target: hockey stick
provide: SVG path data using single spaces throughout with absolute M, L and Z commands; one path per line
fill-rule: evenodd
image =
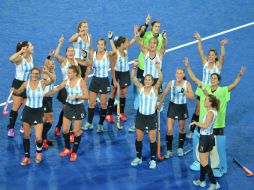
M 122 125 L 121 127 L 120 114 L 120 86 L 119 81 L 118 79 L 117 93 L 118 98 L 119 100 L 117 104 L 117 125 L 116 125 L 118 129 L 122 129 L 123 127 Z
M 235 158 L 233 158 L 233 161 L 239 166 L 246 172 L 248 177 L 253 176 L 253 172 L 251 171 L 241 163 Z
M 160 144 L 160 112 L 158 109 L 158 124 L 157 122 L 158 127 L 157 130 L 158 134 L 158 138 L 157 142 L 158 140 L 157 147 L 157 156 L 159 160 L 164 160 L 164 158 L 165 157 L 161 156 L 161 152 L 160 147 L 161 149 Z
M 2 113 L 3 115 L 7 115 L 8 113 L 7 108 L 11 97 L 13 93 L 13 91 L 11 91 L 5 103 L 4 109 L 3 109 Z
M 193 149 L 192 146 L 190 149 L 184 152 L 184 155 L 186 155 L 190 153 Z

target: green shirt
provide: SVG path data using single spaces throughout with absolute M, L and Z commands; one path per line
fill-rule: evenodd
M 153 38 L 153 34 L 152 31 L 149 31 L 145 33 L 142 39 L 142 43 L 146 46 L 150 45 L 149 44 L 150 39 Z M 140 52 L 138 59 L 139 62 L 138 67 L 142 70 L 144 70 L 144 56 L 142 52 Z M 163 39 L 161 34 L 159 34 L 158 41 L 157 51 L 158 50 L 160 50 L 162 46 L 162 43 Z
M 208 93 L 213 95 L 217 97 L 220 101 L 220 108 L 218 112 L 216 120 L 214 124 L 214 128 L 224 128 L 225 126 L 226 110 L 228 101 L 230 100 L 230 92 L 228 91 L 228 87 L 220 87 L 219 85 L 215 92 L 211 92 L 211 88 L 210 86 L 203 83 L 202 85 L 208 92 Z M 200 96 L 200 109 L 199 122 L 202 122 L 202 120 L 204 116 L 207 111 L 204 105 L 204 103 L 206 96 L 202 91 L 203 90 L 201 90 L 196 93 L 196 94 Z

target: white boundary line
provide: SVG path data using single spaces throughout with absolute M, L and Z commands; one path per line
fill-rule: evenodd
M 223 35 L 227 33 L 229 33 L 240 29 L 254 25 L 254 22 L 251 22 L 240 26 L 229 29 L 215 34 L 202 38 L 202 41 L 204 41 L 218 36 Z M 177 46 L 166 50 L 165 53 L 171 52 L 184 47 L 189 46 L 198 42 L 196 39 L 195 41 L 193 41 L 186 43 L 182 45 Z M 5 105 L 5 101 L 4 103 L 1 103 L 0 106 L 1 107 Z M 88 76 L 89 78 L 94 75 L 92 74 L 91 74 Z M 129 64 L 131 64 L 135 61 L 130 61 Z M 12 103 L 12 99 L 11 101 L 8 102 L 11 103 Z

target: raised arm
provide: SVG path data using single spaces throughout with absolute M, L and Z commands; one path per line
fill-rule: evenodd
M 139 33 L 137 30 L 138 26 L 136 25 L 134 26 L 134 30 L 136 41 L 137 41 L 141 51 L 144 55 L 148 52 L 148 48 L 143 44 Z
M 132 73 L 131 77 L 133 82 L 136 87 L 140 90 L 143 86 L 138 80 L 136 77 L 136 71 L 138 64 L 139 64 L 137 59 L 135 60 L 134 60 L 132 69 Z
M 43 69 L 43 76 L 44 74 L 48 76 L 50 80 L 43 80 L 43 84 L 42 82 L 43 86 L 43 90 L 47 85 L 49 85 L 55 82 L 56 78 L 55 72 L 53 73 L 49 72 L 47 68 L 44 66 Z
M 203 64 L 204 65 L 207 61 L 206 57 L 203 50 L 202 44 L 202 40 L 200 35 L 197 31 L 194 35 L 194 36 L 198 41 L 198 51 Z
M 163 39 L 162 44 L 162 46 L 160 50 L 159 51 L 160 55 L 163 57 L 166 50 L 167 40 L 167 38 L 166 31 L 163 31 L 162 34 Z
M 188 58 L 186 56 L 184 60 L 184 65 L 186 66 L 188 73 L 193 82 L 195 82 L 199 87 L 202 86 L 202 82 L 197 78 L 193 72 L 190 67 Z
M 225 39 L 221 41 L 220 44 L 221 50 L 219 51 L 221 51 L 220 55 L 221 53 L 219 61 L 221 67 L 223 65 L 225 56 L 225 45 L 229 42 L 227 41 L 229 40 Z
M 54 55 L 57 61 L 61 63 L 63 63 L 65 60 L 66 59 L 58 54 L 60 54 L 60 50 L 62 45 L 64 42 L 64 36 L 62 35 L 59 40 L 58 46 L 57 47 L 55 51 L 55 54 Z
M 147 30 L 148 26 L 149 22 L 150 24 L 151 16 L 148 14 L 146 18 L 145 24 L 141 25 L 138 29 L 139 34 L 142 39 L 144 35 Z
M 207 114 L 206 119 L 204 123 L 197 122 L 195 121 L 190 124 L 191 125 L 196 125 L 202 128 L 206 128 L 212 123 L 214 116 L 213 112 L 211 111 L 210 110 Z
M 127 48 L 127 49 L 132 46 L 135 42 L 136 40 L 136 36 L 134 36 L 129 42 Z
M 245 73 L 246 69 L 246 67 L 242 66 L 239 73 L 236 78 L 234 82 L 228 86 L 228 91 L 230 91 L 236 87 L 239 83 L 243 74 Z
M 74 34 L 69 38 L 69 42 L 77 42 L 79 35 L 80 37 L 83 31 L 80 31 Z
M 27 81 L 25 81 L 20 87 L 19 89 L 11 88 L 10 92 L 11 91 L 13 91 L 13 93 L 18 95 L 22 93 L 26 88 L 27 84 Z
M 113 38 L 113 32 L 108 32 L 108 38 L 110 42 L 112 50 L 113 51 L 108 52 L 108 56 L 111 57 L 114 55 L 115 55 L 115 54 L 117 50 L 114 43 Z
M 27 52 L 28 48 L 29 47 L 22 47 L 21 50 L 15 53 L 9 57 L 9 61 L 10 61 L 16 64 L 20 64 L 22 60 L 22 59 L 21 55 L 26 52 Z

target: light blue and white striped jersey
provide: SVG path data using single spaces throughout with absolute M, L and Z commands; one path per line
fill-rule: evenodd
M 30 80 L 28 80 L 26 89 L 26 93 L 27 97 L 26 106 L 27 106 L 31 108 L 41 108 L 43 105 L 43 95 L 44 93 L 42 88 L 41 81 L 39 81 L 38 85 L 35 90 L 32 90 L 30 87 Z
M 154 77 L 152 78 L 156 78 L 157 80 L 158 76 L 158 72 L 156 68 L 156 62 L 159 62 L 161 66 L 161 62 L 162 62 L 159 56 L 158 52 L 156 52 L 156 54 L 154 58 L 152 59 L 150 59 L 150 52 L 149 52 L 145 55 L 144 64 L 144 71 L 143 75 L 144 77 L 148 74 L 150 74 Z
M 172 80 L 171 87 L 171 97 L 170 101 L 176 104 L 185 104 L 187 103 L 187 99 L 185 94 L 181 92 L 182 88 L 186 91 L 187 89 L 187 82 L 188 81 L 184 80 L 183 86 L 178 86 L 176 85 L 176 81 L 174 80 Z
M 117 56 L 118 54 L 115 66 L 115 70 L 120 72 L 124 72 L 129 71 L 128 56 L 126 49 L 125 52 L 126 56 L 124 57 L 123 58 L 117 50 Z
M 98 77 L 99 78 L 103 78 L 108 77 L 108 72 L 110 64 L 110 62 L 107 56 L 107 51 L 106 51 L 103 56 L 101 60 L 99 62 L 96 58 L 96 53 L 98 52 L 94 52 L 93 59 L 94 76 Z
M 208 63 L 209 65 L 208 61 L 203 67 L 203 75 L 202 82 L 208 85 L 210 85 L 211 81 L 210 78 L 211 80 L 211 74 L 215 73 L 220 74 L 220 71 L 217 65 L 219 63 L 215 63 L 215 64 L 209 72 L 208 67 Z
M 87 57 L 89 60 L 89 50 L 91 43 L 90 37 L 88 33 L 87 36 L 87 41 L 85 44 L 84 42 L 80 36 L 78 37 L 77 42 L 73 42 L 73 47 L 75 51 L 75 58 L 83 59 L 83 57 L 81 51 L 82 49 L 86 51 L 87 53 Z
M 29 64 L 26 60 L 22 55 L 22 60 L 20 64 L 18 65 L 16 65 L 16 72 L 15 79 L 22 81 L 26 81 L 29 80 L 31 72 L 31 69 L 34 67 L 33 63 L 33 59 L 31 55 L 31 61 Z
M 73 104 L 75 105 L 80 104 L 84 102 L 84 100 L 79 99 L 71 100 L 67 98 L 70 96 L 82 96 L 83 94 L 83 92 L 80 86 L 80 85 L 81 77 L 77 82 L 73 88 L 70 87 L 70 82 L 68 79 L 65 87 L 67 92 L 67 97 L 66 102 L 70 103 L 68 104 Z
M 52 84 L 46 86 L 44 90 L 44 94 L 45 94 L 52 90 L 53 88 L 54 90 L 54 84 L 56 83 L 52 83 Z M 50 80 L 49 76 L 47 79 L 48 80 Z M 52 94 L 51 98 L 53 96 Z
M 142 89 L 140 91 L 140 95 L 139 108 L 139 112 L 144 115 L 151 115 L 155 113 L 157 101 L 157 97 L 155 93 L 154 88 L 152 87 L 148 95 L 145 95 L 144 88 L 143 86 Z
M 207 115 L 209 111 L 213 112 L 214 117 L 213 118 L 212 123 L 210 123 L 210 125 L 206 128 L 200 128 L 200 134 L 203 135 L 209 135 L 213 134 L 213 126 L 217 116 L 217 111 L 213 110 L 209 110 L 205 115 L 203 118 L 203 123 L 205 122 L 206 118 Z
M 68 77 L 67 73 L 69 68 L 72 64 L 69 63 L 68 58 L 64 67 L 61 67 L 62 79 L 63 80 L 67 80 L 68 78 Z M 78 62 L 74 59 L 74 65 L 77 66 L 78 66 Z

